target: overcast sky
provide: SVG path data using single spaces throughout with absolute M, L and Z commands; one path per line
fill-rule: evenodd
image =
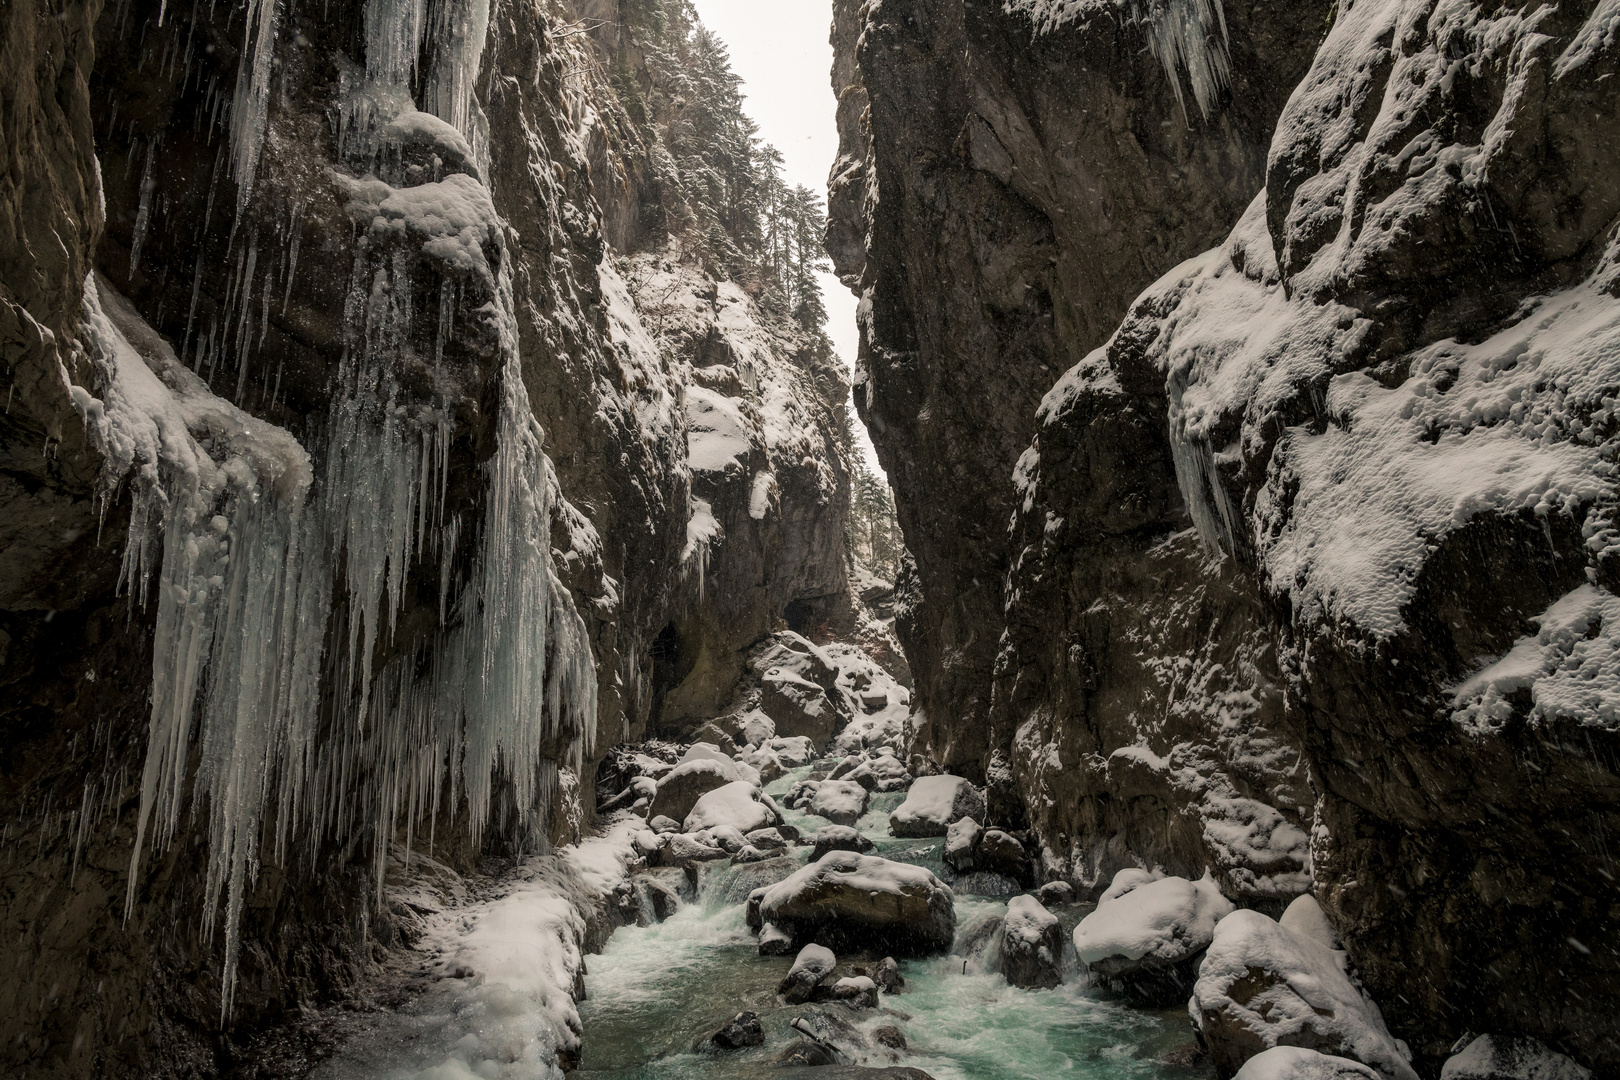
M 783 153 L 787 181 L 812 188 L 825 199 L 828 174 L 837 154 L 836 103 L 830 80 L 833 55 L 829 40 L 832 0 L 692 0 L 704 24 L 719 35 L 729 48 L 733 68 L 744 81 L 745 110 L 760 127 L 760 136 Z M 822 285 L 829 316 L 828 331 L 838 355 L 852 368 L 856 354 L 855 297 L 831 275 L 824 275 Z M 878 468 L 863 426 L 856 422 L 857 440 L 874 470 Z

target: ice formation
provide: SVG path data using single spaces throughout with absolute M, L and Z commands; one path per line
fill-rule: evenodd
M 334 178 L 361 230 L 347 311 L 348 337 L 315 463 L 294 438 L 216 398 L 124 301 L 94 278 L 87 283 L 82 336 L 97 370 L 100 398 L 72 386 L 73 399 L 104 459 L 103 494 L 109 501 L 126 481 L 134 499 L 123 570 L 133 603 L 146 604 L 155 577 L 157 605 L 150 737 L 126 906 L 136 903 L 143 850 L 172 842 L 187 801 L 208 823 L 211 850 L 204 901 L 204 941 L 222 920 L 226 933 L 222 1014 L 231 1010 L 242 903 L 259 867 L 262 841 L 283 861 L 295 832 L 312 859 L 326 838 L 372 835 L 377 886 L 393 833 L 466 798 L 474 835 L 484 831 L 499 793 L 529 833 L 537 833 L 560 766 L 575 767 L 594 738 L 597 680 L 585 626 L 553 567 L 549 533 L 561 499 L 522 375 L 504 226 L 480 180 L 455 172 L 431 183 L 397 188 L 375 176 Z M 414 133 L 476 149 L 481 118 L 470 94 L 489 11 L 479 0 L 453 5 L 429 28 L 418 0 L 367 3 L 368 71 L 351 96 L 350 130 Z M 445 511 L 452 396 L 463 392 L 441 356 L 456 319 L 496 345 L 495 445 L 473 521 Z M 250 50 L 233 115 L 233 151 L 240 191 L 247 193 L 263 132 L 275 0 L 257 0 L 249 9 Z M 392 634 L 415 574 L 439 582 L 438 630 L 374 673 L 373 658 Z M 441 61 L 426 95 L 443 124 L 402 105 L 424 34 L 432 32 Z M 417 312 L 410 298 L 425 265 L 444 299 L 437 312 Z M 406 390 L 402 372 L 431 370 L 434 399 Z M 474 312 L 457 311 L 464 293 L 490 298 Z M 416 354 L 423 339 L 435 341 L 431 357 Z M 200 744 L 199 765 L 188 777 L 193 745 Z M 438 335 L 420 333 L 435 313 Z M 374 164 L 375 141 L 360 158 Z

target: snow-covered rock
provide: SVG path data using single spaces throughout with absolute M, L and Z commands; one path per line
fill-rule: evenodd
M 745 835 L 745 840 L 751 845 L 762 850 L 768 851 L 781 849 L 787 846 L 788 840 L 776 826 L 752 831 Z
M 1553 1051 L 1537 1040 L 1529 1038 L 1507 1038 L 1485 1035 L 1475 1039 L 1444 1063 L 1441 1072 L 1441 1080 L 1591 1080 L 1592 1072 L 1566 1056 Z
M 735 1050 L 764 1044 L 765 1038 L 763 1027 L 756 1013 L 746 1011 L 737 1015 L 709 1038 L 708 1042 L 720 1050 Z
M 1292 901 L 1279 920 L 1281 926 L 1297 936 L 1314 941 L 1330 950 L 1341 951 L 1342 945 L 1337 933 L 1327 919 L 1319 904 L 1313 896 L 1305 894 Z
M 823 817 L 837 825 L 853 826 L 866 809 L 869 793 L 863 786 L 850 781 L 826 780 L 818 783 L 809 804 L 805 808 L 809 813 Z
M 943 855 L 946 864 L 959 872 L 965 873 L 973 869 L 975 864 L 974 851 L 984 831 L 972 817 L 965 817 L 949 825 L 946 834 Z
M 860 853 L 870 852 L 875 846 L 871 840 L 853 827 L 835 824 L 822 827 L 816 834 L 810 861 L 814 862 L 834 851 L 850 851 Z
M 1315 1050 L 1296 1046 L 1277 1046 L 1250 1058 L 1236 1074 L 1232 1080 L 1382 1080 L 1378 1073 L 1364 1064 L 1345 1058 L 1323 1054 Z
M 1037 896 L 1043 905 L 1049 907 L 1071 904 L 1075 902 L 1076 896 L 1073 886 L 1065 881 L 1053 881 L 1042 885 L 1038 891 Z
M 835 851 L 764 891 L 758 902 L 759 920 L 798 941 L 846 942 L 861 948 L 881 948 L 896 955 L 916 955 L 949 949 L 955 930 L 954 898 L 950 889 L 924 868 L 857 853 Z
M 815 758 L 815 747 L 813 741 L 805 736 L 792 736 L 778 735 L 769 741 L 768 748 L 777 755 L 783 766 L 790 769 L 802 767 L 809 764 Z
M 1259 912 L 1245 910 L 1232 913 L 1220 921 L 1200 967 L 1189 1010 L 1219 1069 L 1233 1073 L 1251 1057 L 1274 1046 L 1305 1046 L 1368 1064 L 1388 1080 L 1417 1080 L 1404 1052 L 1389 1032 L 1378 1009 L 1350 980 L 1339 954 L 1314 939 L 1296 934 Z M 1135 889 L 1131 900 L 1176 878 Z
M 829 995 L 832 1000 L 840 1001 L 854 1008 L 876 1009 L 878 1005 L 878 987 L 874 980 L 867 976 L 854 976 L 839 979 L 831 986 Z
M 777 991 L 789 1004 L 801 1004 L 810 1000 L 824 979 L 833 972 L 837 964 L 836 955 L 829 949 L 813 943 L 802 948 L 790 969 L 778 986 Z
M 1235 910 L 1208 875 L 1197 883 L 1177 876 L 1144 881 L 1141 871 L 1121 871 L 1102 903 L 1075 928 L 1073 940 L 1081 962 L 1130 997 L 1143 1001 L 1169 1003 L 1184 999 L 1192 983 L 1192 965 L 1213 940 L 1217 923 Z M 1132 884 L 1121 892 L 1121 884 Z
M 1009 984 L 1029 988 L 1051 988 L 1061 984 L 1062 930 L 1059 920 L 1032 896 L 1025 895 L 1012 898 L 1003 921 L 1000 967 Z
M 747 844 L 733 854 L 732 859 L 733 865 L 741 865 L 762 862 L 773 857 L 771 853 L 765 852 L 751 844 Z
M 685 820 L 685 831 L 692 832 L 703 829 L 728 826 L 736 831 L 739 848 L 744 834 L 776 825 L 781 819 L 775 808 L 766 802 L 759 788 L 745 781 L 736 781 L 705 793 L 696 802 Z
M 762 675 L 761 706 L 784 736 L 807 737 L 818 748 L 830 743 L 836 731 L 838 715 L 826 692 L 821 686 L 790 671 L 774 668 Z
M 737 761 L 756 770 L 761 783 L 768 784 L 781 777 L 786 771 L 778 755 L 767 747 L 755 750 L 742 752 L 737 756 Z
M 987 829 L 979 839 L 975 847 L 974 857 L 977 869 L 996 873 L 1016 881 L 1027 881 L 1031 875 L 1031 863 L 1027 853 L 1018 839 L 1005 831 L 997 829 Z
M 737 741 L 743 745 L 761 749 L 768 748 L 768 744 L 777 734 L 774 722 L 769 716 L 759 709 L 753 709 L 744 714 L 737 722 Z
M 709 861 L 726 858 L 726 852 L 717 845 L 705 842 L 703 838 L 687 833 L 677 833 L 670 836 L 660 855 L 661 863 L 666 866 L 684 867 L 693 863 Z
M 946 835 L 949 826 L 964 817 L 983 818 L 985 811 L 984 793 L 965 778 L 947 774 L 918 778 L 909 788 L 907 799 L 890 816 L 890 833 L 899 837 L 926 837 Z
M 700 756 L 683 762 L 658 781 L 658 788 L 648 808 L 649 816 L 664 816 L 678 822 L 683 821 L 704 794 L 740 780 L 734 762 L 722 756 L 714 758 Z

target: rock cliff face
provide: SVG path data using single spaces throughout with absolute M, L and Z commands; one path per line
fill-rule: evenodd
M 1618 909 L 1607 838 L 1617 825 L 1612 542 L 1612 402 L 1619 382 L 1613 4 L 1508 5 L 1372 0 L 1334 5 L 1224 4 L 1225 21 L 1191 50 L 1184 116 L 1160 67 L 1163 18 L 1222 5 L 968 2 L 841 5 L 835 34 L 846 153 L 834 173 L 830 246 L 866 303 L 858 397 L 895 486 L 915 571 L 907 635 L 921 706 L 919 742 L 943 760 L 985 770 L 996 815 L 1026 818 L 1043 839 L 1046 869 L 1091 887 L 1131 861 L 1195 875 L 1210 866 L 1228 893 L 1254 904 L 1312 887 L 1398 1035 L 1431 1063 L 1467 1030 L 1532 1034 L 1598 1068 L 1620 1068 L 1620 1034 L 1612 1017 L 1617 958 L 1603 931 Z M 1195 67 L 1227 35 L 1231 86 L 1200 96 Z
M 840 416 L 849 385 L 821 340 L 782 311 L 758 282 L 691 254 L 660 117 L 636 103 L 652 81 L 644 4 L 369 4 L 306 7 L 269 0 L 185 10 L 138 2 L 9 5 L 0 67 L 7 148 L 0 246 L 0 334 L 11 394 L 0 427 L 0 661 L 5 689 L 0 912 L 8 979 L 0 994 L 0 1042 L 10 1070 L 35 1076 L 212 1075 L 241 1061 L 243 1040 L 289 1009 L 352 985 L 395 931 L 375 899 L 390 849 L 430 830 L 439 857 L 456 864 L 573 837 L 589 816 L 596 763 L 618 740 L 698 723 L 728 703 L 752 646 L 778 628 L 843 629 L 853 617 L 843 547 L 849 483 Z

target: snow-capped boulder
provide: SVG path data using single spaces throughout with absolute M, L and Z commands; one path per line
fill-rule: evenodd
M 943 855 L 944 863 L 962 874 L 972 870 L 975 864 L 974 850 L 984 831 L 972 817 L 965 817 L 949 825 L 947 829 Z
M 745 835 L 745 839 L 749 844 L 763 851 L 771 851 L 786 848 L 788 840 L 776 826 L 752 831 Z
M 1297 1046 L 1277 1046 L 1250 1058 L 1236 1074 L 1232 1080 L 1382 1080 L 1378 1073 L 1364 1064 L 1345 1058 L 1323 1054 L 1315 1050 Z
M 904 989 L 905 981 L 899 970 L 898 964 L 893 957 L 886 957 L 873 969 L 872 976 L 882 991 L 888 994 L 898 993 Z
M 1037 895 L 1042 904 L 1047 907 L 1060 906 L 1074 903 L 1076 898 L 1075 890 L 1071 884 L 1065 881 L 1053 881 L 1042 885 L 1038 891 Z
M 1218 1069 L 1231 1074 L 1260 1052 L 1276 1046 L 1305 1046 L 1369 1065 L 1387 1080 L 1417 1080 L 1404 1052 L 1389 1032 L 1377 1007 L 1351 982 L 1340 955 L 1316 940 L 1294 933 L 1259 912 L 1245 910 L 1232 913 L 1219 922 L 1201 965 L 1188 1008 Z M 1175 879 L 1166 879 L 1130 893 L 1131 901 Z
M 732 855 L 732 865 L 743 865 L 762 862 L 774 856 L 750 844 L 744 846 Z
M 734 854 L 747 844 L 742 832 L 728 823 L 719 823 L 707 822 L 687 831 L 706 831 L 715 843 L 729 854 Z
M 913 782 L 909 789 L 907 799 L 890 816 L 890 833 L 898 837 L 929 837 L 946 835 L 949 826 L 964 817 L 983 818 L 985 814 L 985 795 L 965 778 L 946 774 L 921 777 Z
M 785 630 L 776 634 L 754 654 L 749 663 L 755 674 L 762 679 L 768 678 L 772 671 L 786 672 L 817 686 L 829 694 L 835 691 L 840 672 L 830 655 L 801 635 Z
M 1555 1052 L 1533 1038 L 1508 1038 L 1486 1035 L 1475 1039 L 1444 1063 L 1441 1072 L 1441 1080 L 1591 1080 L 1592 1072 L 1564 1055 Z
M 859 853 L 870 852 L 875 846 L 873 842 L 853 827 L 841 825 L 829 825 L 821 828 L 814 837 L 814 845 L 810 861 L 818 861 L 832 851 L 851 851 Z
M 665 836 L 681 832 L 681 823 L 665 815 L 653 815 L 649 821 L 649 830 L 661 836 Z
M 778 735 L 770 740 L 767 747 L 777 755 L 783 766 L 789 769 L 797 768 L 807 765 L 815 758 L 815 748 L 812 740 L 805 736 L 790 736 Z
M 1294 899 L 1279 920 L 1281 926 L 1297 936 L 1313 941 L 1333 951 L 1340 951 L 1342 947 L 1339 937 L 1327 919 L 1318 902 L 1308 893 Z
M 741 753 L 736 757 L 737 761 L 756 770 L 762 783 L 768 784 L 784 775 L 786 770 L 777 754 L 768 748 L 762 748 Z
M 1051 988 L 1061 985 L 1062 929 L 1058 919 L 1048 911 L 1033 896 L 1016 896 L 1010 901 L 1003 925 L 1000 965 L 1003 974 L 1010 985 L 1029 988 Z
M 888 747 L 882 747 L 887 752 L 870 756 L 864 767 L 874 778 L 876 792 L 886 792 L 904 790 L 912 783 L 912 778 L 905 765 Z
M 1109 886 L 1098 898 L 1097 903 L 1101 906 L 1139 887 L 1162 879 L 1165 875 L 1160 872 L 1131 867 L 1120 870 L 1116 873 Z
M 648 808 L 649 815 L 667 817 L 677 822 L 683 821 L 704 794 L 740 780 L 732 762 L 726 758 L 714 759 L 699 757 L 680 764 L 658 782 L 658 788 Z
M 847 755 L 835 764 L 828 775 L 828 779 L 843 779 L 860 766 L 866 763 L 865 755 L 852 753 Z
M 771 669 L 761 679 L 762 690 L 761 705 L 782 735 L 808 738 L 818 748 L 830 743 L 836 731 L 838 716 L 829 697 L 822 687 L 787 670 Z
M 692 735 L 698 744 L 711 746 L 727 757 L 734 757 L 739 748 L 732 735 L 716 722 L 711 720 L 702 725 Z
M 1122 871 L 1102 903 L 1075 928 L 1073 939 L 1080 960 L 1105 981 L 1136 1001 L 1168 1005 L 1184 999 L 1190 989 L 1198 956 L 1211 944 L 1218 922 L 1232 913 L 1234 907 L 1220 892 L 1209 875 L 1197 882 L 1175 876 L 1141 882 L 1137 872 Z M 1123 892 L 1117 891 L 1123 875 L 1138 883 Z
M 777 734 L 774 722 L 762 710 L 754 709 L 743 715 L 738 722 L 738 732 L 737 739 L 744 745 L 762 749 L 768 748 L 768 744 Z
M 689 832 L 721 826 L 728 826 L 736 830 L 739 842 L 744 834 L 776 825 L 781 819 L 774 806 L 767 803 L 760 789 L 745 781 L 736 781 L 702 794 L 685 819 L 685 830 Z
M 832 1000 L 839 1001 L 853 1008 L 875 1009 L 878 1005 L 878 987 L 874 980 L 867 976 L 854 976 L 840 979 L 831 986 L 829 996 Z
M 832 951 L 820 945 L 812 943 L 801 949 L 793 965 L 778 986 L 777 991 L 789 1004 L 802 1004 L 809 1001 L 824 979 L 833 972 L 837 964 L 836 956 Z
M 981 870 L 993 872 L 1018 881 L 1027 881 L 1031 876 L 1031 862 L 1023 846 L 1017 838 L 1000 829 L 987 829 L 979 839 L 974 854 L 976 867 Z
M 819 783 L 806 809 L 808 813 L 825 818 L 837 825 L 853 826 L 866 809 L 869 792 L 860 785 L 849 781 L 827 780 Z
M 771 923 L 765 923 L 760 927 L 757 947 L 759 955 L 785 955 L 793 950 L 793 937 L 782 929 Z
M 758 919 L 799 941 L 846 942 L 858 948 L 881 948 L 896 955 L 918 955 L 950 949 L 955 927 L 954 899 L 950 889 L 924 868 L 851 852 L 835 851 L 764 891 L 760 898 Z
M 669 836 L 668 842 L 661 851 L 660 857 L 661 865 L 683 867 L 695 863 L 725 858 L 727 853 L 717 845 L 706 842 L 704 838 L 687 833 L 678 833 Z

